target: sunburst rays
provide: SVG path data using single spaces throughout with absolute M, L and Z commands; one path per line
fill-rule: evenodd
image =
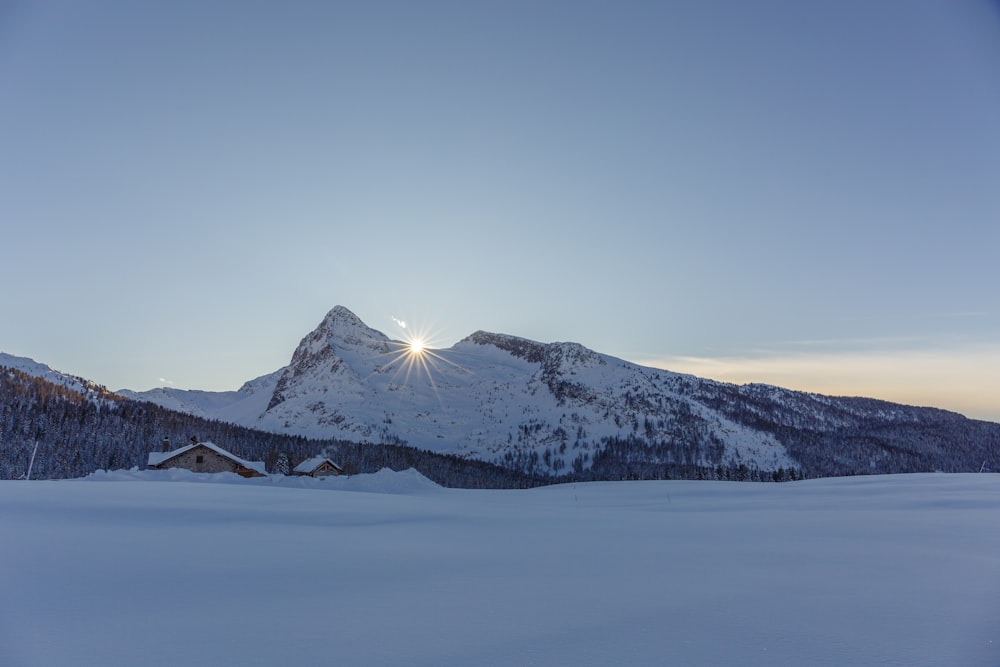
M 391 381 L 409 387 L 412 379 L 414 384 L 425 382 L 432 390 L 439 403 L 441 399 L 436 376 L 440 376 L 443 368 L 447 366 L 462 369 L 460 365 L 448 359 L 434 349 L 432 336 L 427 332 L 407 327 L 403 340 L 392 340 L 388 342 L 390 349 L 387 353 L 388 360 L 379 367 L 381 372 L 392 372 Z

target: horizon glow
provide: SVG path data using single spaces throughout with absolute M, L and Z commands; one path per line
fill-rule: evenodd
M 935 407 L 955 411 L 968 417 L 1000 423 L 1000 407 L 995 398 L 996 384 L 1000 374 L 1000 344 L 942 349 L 919 349 L 892 351 L 871 351 L 811 352 L 791 354 L 774 353 L 747 357 L 675 357 L 635 362 L 640 364 L 736 384 L 758 383 L 831 396 L 859 396 L 924 407 Z

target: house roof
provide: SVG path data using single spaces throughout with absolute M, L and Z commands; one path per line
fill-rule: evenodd
M 167 452 L 149 452 L 147 466 L 158 466 L 176 457 L 197 447 L 201 446 L 205 447 L 226 458 L 231 460 L 244 467 L 257 472 L 263 475 L 267 474 L 264 462 L 256 462 L 243 459 L 225 450 L 210 442 L 200 442 L 189 444 L 175 450 Z
M 297 465 L 292 472 L 299 473 L 310 473 L 314 471 L 325 462 L 327 462 L 338 470 L 341 470 L 340 466 L 335 463 L 328 458 L 320 456 L 317 456 L 306 460 Z

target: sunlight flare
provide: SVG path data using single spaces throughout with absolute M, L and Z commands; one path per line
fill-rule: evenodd
M 440 402 L 435 375 L 439 375 L 444 365 L 461 368 L 459 365 L 435 351 L 434 336 L 426 327 L 417 326 L 394 317 L 394 321 L 404 332 L 403 339 L 388 342 L 390 347 L 386 354 L 386 362 L 380 366 L 380 372 L 391 372 L 391 381 L 404 387 L 415 381 L 428 386 Z

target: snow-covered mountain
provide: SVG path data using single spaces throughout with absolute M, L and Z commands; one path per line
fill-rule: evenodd
M 368 326 L 346 308 L 337 305 L 299 344 L 287 367 L 246 383 L 239 391 L 213 392 L 165 388 L 142 392 L 120 391 L 120 396 L 155 403 L 172 410 L 279 434 L 380 444 L 403 444 L 437 453 L 491 462 L 520 473 L 617 479 L 671 476 L 724 479 L 785 479 L 790 474 L 816 476 L 937 470 L 964 471 L 993 467 L 1000 442 L 1000 424 L 971 420 L 943 410 L 905 406 L 872 399 L 831 397 L 754 384 L 738 386 L 633 364 L 568 342 L 542 343 L 504 334 L 477 331 L 448 349 L 412 350 L 406 341 L 395 340 Z M 87 393 L 104 389 L 29 360 L 2 354 L 0 363 Z
M 337 305 L 299 344 L 286 368 L 247 384 L 241 391 L 221 394 L 164 390 L 126 394 L 180 410 L 277 433 L 368 442 L 397 442 L 423 449 L 498 463 L 515 469 L 547 473 L 578 472 L 591 468 L 602 457 L 613 457 L 625 470 L 630 464 L 704 467 L 745 465 L 763 471 L 799 469 L 801 453 L 824 447 L 829 434 L 853 433 L 863 424 L 906 425 L 964 418 L 944 411 L 913 408 L 873 400 L 832 398 L 762 385 L 737 386 L 636 365 L 568 342 L 542 343 L 503 334 L 477 331 L 450 348 L 413 352 L 405 341 L 395 340 L 368 326 L 346 308 Z M 853 468 L 875 469 L 889 454 L 866 440 L 848 457 Z
M 102 385 L 78 376 L 67 374 L 53 369 L 49 366 L 26 357 L 22 357 L 0 352 L 0 368 L 10 368 L 84 395 L 94 400 L 105 399 L 112 396 L 112 392 Z
M 543 344 L 507 335 L 478 331 L 450 348 L 412 353 L 409 346 L 367 326 L 349 310 L 338 306 L 301 342 L 280 379 L 265 412 L 251 425 L 265 430 L 310 436 L 381 442 L 397 440 L 414 447 L 491 461 L 519 468 L 556 472 L 588 468 L 605 439 L 637 436 L 652 441 L 677 441 L 679 422 L 690 425 L 692 411 L 677 391 L 691 381 L 671 372 L 643 368 L 571 343 Z M 721 450 L 711 458 L 729 465 L 745 459 L 766 470 L 796 466 L 783 447 L 769 434 L 753 432 L 713 413 L 719 441 L 701 443 Z

